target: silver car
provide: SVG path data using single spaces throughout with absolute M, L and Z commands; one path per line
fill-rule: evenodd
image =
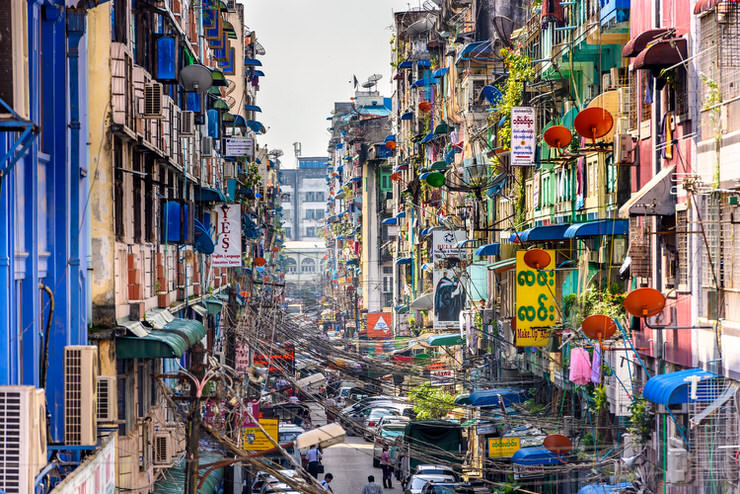
M 424 487 L 429 482 L 443 482 L 448 483 L 457 481 L 455 477 L 451 475 L 437 474 L 418 474 L 410 477 L 409 481 L 404 491 L 404 494 L 420 494 Z

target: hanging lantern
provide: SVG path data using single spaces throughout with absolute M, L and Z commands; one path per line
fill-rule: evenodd
M 423 101 L 419 103 L 419 110 L 425 113 L 431 111 L 432 107 L 432 106 L 431 102 L 427 101 Z
M 263 266 L 266 264 L 266 260 L 262 257 L 258 257 L 254 259 L 254 264 L 257 266 Z
M 387 141 L 385 144 L 386 148 L 392 151 L 393 150 L 397 147 L 395 146 L 397 146 L 395 141 Z

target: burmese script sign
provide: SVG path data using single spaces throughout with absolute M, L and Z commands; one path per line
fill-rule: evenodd
M 542 269 L 536 270 L 527 266 L 524 261 L 525 250 L 519 250 L 516 257 L 516 346 L 545 346 L 549 338 L 549 333 L 546 329 L 556 325 L 561 321 L 555 306 L 556 287 L 555 282 L 555 250 L 549 250 L 545 251 L 550 255 L 550 264 Z
M 489 455 L 488 453 L 489 458 L 506 457 L 512 457 L 516 451 L 520 450 L 520 438 L 489 438 L 488 441 Z
M 535 138 L 535 113 L 534 108 L 528 107 L 513 107 L 511 115 L 511 166 L 530 166 L 534 164 L 536 139 Z

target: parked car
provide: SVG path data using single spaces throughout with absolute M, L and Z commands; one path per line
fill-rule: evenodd
M 394 443 L 396 438 L 402 437 L 405 427 L 405 423 L 387 423 L 376 429 L 373 451 L 373 466 L 377 468 L 380 466 L 380 459 L 382 452 L 383 446 L 387 446 L 390 448 Z
M 367 416 L 364 422 L 363 437 L 367 440 L 372 440 L 373 435 L 376 427 L 381 418 L 391 415 L 400 415 L 397 409 L 389 407 L 379 407 L 377 408 L 372 408 Z
M 418 474 L 411 476 L 404 490 L 404 494 L 421 494 L 424 487 L 428 482 L 455 483 L 456 479 L 453 475 L 437 474 Z
M 255 475 L 254 480 L 251 487 L 251 492 L 255 494 L 260 493 L 263 486 L 269 479 L 273 479 L 278 480 L 270 474 L 264 471 L 260 471 Z
M 474 490 L 468 483 L 452 482 L 427 482 L 422 489 L 421 494 L 474 494 Z
M 401 479 L 402 487 L 405 488 L 411 478 L 418 475 L 445 475 L 453 477 L 453 482 L 459 482 L 460 480 L 458 473 L 448 466 L 429 464 L 419 464 L 414 469 L 405 479 Z
M 387 399 L 379 401 L 373 401 L 368 404 L 355 407 L 348 407 L 351 409 L 343 412 L 337 417 L 340 423 L 345 429 L 349 435 L 356 432 L 360 432 L 364 427 L 366 418 L 374 408 L 388 408 L 393 407 L 396 403 Z

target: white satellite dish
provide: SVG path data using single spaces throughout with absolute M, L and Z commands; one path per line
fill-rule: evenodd
M 381 79 L 383 78 L 382 74 L 374 74 L 368 77 L 368 81 L 371 81 L 376 82 Z

